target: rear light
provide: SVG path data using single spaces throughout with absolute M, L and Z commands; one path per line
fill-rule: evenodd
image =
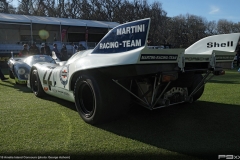
M 177 79 L 177 76 L 175 75 L 162 75 L 162 82 L 168 82 L 173 81 Z
M 221 71 L 214 71 L 213 74 L 216 75 L 224 75 L 225 73 L 225 71 L 223 70 L 219 70 Z

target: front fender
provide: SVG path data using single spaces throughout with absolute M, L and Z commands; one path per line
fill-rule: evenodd
M 31 75 L 32 71 L 36 69 L 38 71 L 38 75 L 42 85 L 43 85 L 43 79 L 44 75 L 46 72 L 46 71 L 54 68 L 58 66 L 57 64 L 49 63 L 38 63 L 34 64 L 31 68 L 30 73 L 30 75 L 28 79 L 27 85 L 30 89 L 31 87 Z
M 30 71 L 30 66 L 29 66 L 26 64 L 21 63 L 23 64 L 16 64 L 16 62 L 13 66 L 12 71 L 16 79 L 17 77 L 17 80 L 22 81 L 26 81 L 28 78 Z

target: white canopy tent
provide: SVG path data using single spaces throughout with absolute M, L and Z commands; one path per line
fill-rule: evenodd
M 26 23 L 30 24 L 33 23 L 44 24 L 59 25 L 78 26 L 98 27 L 101 28 L 112 28 L 118 25 L 120 23 L 103 21 L 89 20 L 76 19 L 62 18 L 48 17 L 34 16 L 24 15 L 10 14 L 0 13 L 0 22 L 17 23 Z
M 13 25 L 11 24 L 18 25 L 28 25 L 30 26 L 31 42 L 33 42 L 32 34 L 33 30 L 33 25 L 41 24 L 44 25 L 55 25 L 59 26 L 59 31 L 61 35 L 62 30 L 62 26 L 75 27 L 85 27 L 87 28 L 92 27 L 96 28 L 109 29 L 113 28 L 118 25 L 120 23 L 103 21 L 89 20 L 76 19 L 64 18 L 46 17 L 36 16 L 24 15 L 10 14 L 0 13 L 0 24 L 6 24 Z

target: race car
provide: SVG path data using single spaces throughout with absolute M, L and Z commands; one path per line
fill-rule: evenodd
M 217 65 L 220 63 L 230 63 L 234 60 L 235 51 L 240 35 L 240 33 L 219 35 L 207 37 L 198 41 L 186 49 L 159 49 L 149 48 L 146 43 L 148 36 L 150 25 L 150 19 L 148 18 L 119 25 L 108 32 L 94 49 L 82 51 L 75 53 L 68 61 L 57 64 L 51 63 L 37 63 L 32 66 L 27 84 L 32 90 L 36 97 L 42 97 L 47 94 L 70 101 L 74 103 L 80 116 L 85 122 L 93 125 L 109 121 L 117 118 L 125 114 L 128 110 L 131 103 L 135 102 L 148 109 L 152 110 L 177 104 L 187 102 L 191 103 L 200 98 L 204 91 L 204 85 L 212 76 L 225 74 L 224 70 Z
M 15 79 L 16 84 L 27 84 L 28 76 L 30 72 L 31 66 L 36 63 L 41 62 L 46 62 L 56 64 L 55 59 L 54 60 L 51 56 L 45 55 L 31 55 L 33 56 L 21 57 L 14 57 L 10 58 L 8 62 L 9 70 L 9 77 L 13 79 Z

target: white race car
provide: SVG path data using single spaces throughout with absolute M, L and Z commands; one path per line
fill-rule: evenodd
M 218 63 L 231 63 L 235 55 L 234 51 L 239 40 L 240 33 L 232 34 L 218 35 L 205 38 L 195 43 L 187 49 L 152 49 L 146 46 L 146 42 L 150 26 L 150 19 L 148 18 L 123 24 L 116 27 L 109 31 L 94 49 L 77 52 L 67 61 L 58 64 L 48 63 L 37 63 L 32 66 L 27 84 L 38 98 L 47 94 L 70 101 L 75 103 L 77 110 L 84 121 L 90 124 L 98 124 L 118 117 L 126 113 L 131 102 L 137 102 L 142 106 L 151 110 L 185 102 L 193 102 L 200 98 L 203 93 L 205 84 L 211 75 L 224 75 L 222 67 L 218 67 Z

